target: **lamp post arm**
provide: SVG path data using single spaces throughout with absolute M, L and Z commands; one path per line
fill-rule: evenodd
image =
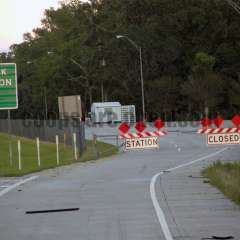
M 126 36 L 123 36 L 138 50 L 139 51 L 141 51 L 141 48 L 132 40 Z
M 140 47 L 131 39 L 128 37 L 124 35 L 117 35 L 116 37 L 118 38 L 116 39 L 125 38 L 134 46 L 135 49 L 136 47 L 137 51 L 140 51 Z
M 238 0 L 233 1 L 235 0 L 226 0 L 226 2 L 230 5 L 240 14 L 240 1 Z
M 72 58 L 69 59 L 82 70 L 87 77 L 87 74 L 85 69 L 82 65 Z

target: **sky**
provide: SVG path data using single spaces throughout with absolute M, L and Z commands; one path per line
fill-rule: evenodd
M 23 40 L 23 34 L 26 32 L 31 32 L 33 28 L 41 26 L 41 20 L 44 15 L 44 10 L 52 7 L 56 8 L 60 6 L 59 0 L 0 0 L 0 10 L 1 8 L 0 15 L 0 52 L 4 51 L 8 51 L 10 46 L 15 43 L 21 43 Z

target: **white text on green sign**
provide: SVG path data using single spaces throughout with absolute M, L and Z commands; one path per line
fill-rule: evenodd
M 17 80 L 17 75 L 16 64 L 14 63 L 1 63 L 0 66 L 0 109 L 4 110 L 13 109 L 17 109 L 18 107 L 18 99 Z

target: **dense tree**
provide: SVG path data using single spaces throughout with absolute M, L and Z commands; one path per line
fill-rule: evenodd
M 223 81 L 218 74 L 214 73 L 213 68 L 215 64 L 215 58 L 204 53 L 200 52 L 195 55 L 195 65 L 193 66 L 192 73 L 189 78 L 189 80 L 185 82 L 182 86 L 182 93 L 186 95 L 189 101 L 189 105 L 195 110 L 197 110 L 201 112 L 205 112 L 207 116 L 209 112 L 209 108 L 212 111 L 217 111 L 218 107 L 222 102 L 224 93 L 223 92 Z
M 164 112 L 197 111 L 204 112 L 207 106 L 210 111 L 216 111 L 230 114 L 239 110 L 240 106 L 239 94 L 240 90 L 239 78 L 240 72 L 240 31 L 239 26 L 240 16 L 222 0 L 104 0 L 93 0 L 87 3 L 76 0 L 63 1 L 60 9 L 49 9 L 45 11 L 45 16 L 42 21 L 42 27 L 24 35 L 25 42 L 13 45 L 9 54 L 17 62 L 20 82 L 20 107 L 16 114 L 19 118 L 30 112 L 35 116 L 39 113 L 44 114 L 45 102 L 47 98 L 48 112 L 57 111 L 57 97 L 63 95 L 80 94 L 88 109 L 92 101 L 99 101 L 103 99 L 111 101 L 119 101 L 123 104 L 136 104 L 139 114 L 141 107 L 141 95 L 139 61 L 139 52 L 125 39 L 116 39 L 116 35 L 120 34 L 127 36 L 143 49 L 143 63 L 146 100 L 146 109 L 149 115 L 159 115 Z M 7 61 L 6 57 L 2 53 L 0 61 Z

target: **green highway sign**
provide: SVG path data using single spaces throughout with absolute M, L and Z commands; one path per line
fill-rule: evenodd
M 14 63 L 0 63 L 0 110 L 4 110 L 17 109 L 18 107 L 18 97 L 17 78 L 17 73 L 16 64 Z

